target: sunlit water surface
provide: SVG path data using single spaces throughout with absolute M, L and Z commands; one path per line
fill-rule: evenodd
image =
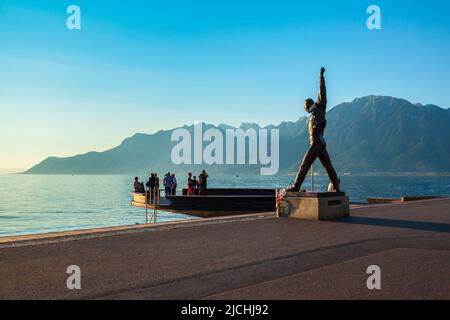
M 129 176 L 113 175 L 0 175 L 0 236 L 41 233 L 109 226 L 131 225 L 145 223 L 145 210 L 131 207 L 130 202 L 133 177 Z M 353 202 L 365 202 L 367 197 L 393 197 L 423 195 L 431 195 L 450 196 L 450 176 L 419 177 L 351 176 L 342 176 L 342 188 L 348 195 Z M 292 175 L 279 175 L 277 176 L 211 176 L 208 182 L 209 187 L 258 188 L 277 188 L 284 187 L 294 179 Z M 189 216 L 160 212 L 158 216 L 158 222 L 195 219 Z M 315 189 L 320 190 L 326 190 L 327 178 L 320 176 L 315 178 Z M 185 187 L 185 183 L 180 183 L 182 179 L 178 177 L 180 187 Z M 309 188 L 309 179 L 305 183 L 304 188 Z

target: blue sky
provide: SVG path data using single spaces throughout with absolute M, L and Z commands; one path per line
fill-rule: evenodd
M 296 119 L 303 115 L 302 100 L 317 96 L 317 72 L 322 65 L 326 66 L 330 106 L 369 94 L 390 95 L 405 98 L 413 102 L 431 103 L 445 107 L 450 107 L 449 70 L 448 55 L 450 51 L 450 4 L 443 1 L 258 1 L 248 0 L 170 1 L 0 0 L 0 170 L 25 169 L 50 155 L 67 156 L 92 150 L 102 151 L 119 144 L 122 139 L 137 132 L 153 132 L 200 120 L 214 124 L 225 123 L 257 122 L 263 125 Z M 67 30 L 66 25 L 66 7 L 76 3 L 81 9 L 82 30 Z M 370 30 L 366 27 L 367 7 L 372 4 L 380 5 L 382 16 L 382 30 Z

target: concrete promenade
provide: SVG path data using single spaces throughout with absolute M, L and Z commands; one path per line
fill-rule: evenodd
M 434 199 L 414 202 L 352 207 L 350 218 L 332 221 L 303 221 L 276 217 L 272 214 L 264 214 L 165 224 L 154 227 L 145 226 L 112 228 L 41 236 L 0 238 L 0 299 L 381 299 L 450 299 L 450 199 Z M 68 290 L 66 286 L 66 267 L 77 264 L 81 269 L 81 290 Z M 381 290 L 368 290 L 366 268 L 370 265 L 378 265 L 381 269 Z

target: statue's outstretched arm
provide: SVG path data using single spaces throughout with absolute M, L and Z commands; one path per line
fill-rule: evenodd
M 325 80 L 324 76 L 325 68 L 322 67 L 320 71 L 319 90 L 318 98 L 318 102 L 322 105 L 324 109 L 323 111 L 325 111 L 327 102 L 327 97 Z

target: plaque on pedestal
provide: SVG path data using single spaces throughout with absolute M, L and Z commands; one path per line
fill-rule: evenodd
M 286 192 L 283 190 L 277 191 L 277 212 L 279 217 L 285 217 L 309 220 L 329 220 L 349 216 L 349 201 L 344 192 Z

